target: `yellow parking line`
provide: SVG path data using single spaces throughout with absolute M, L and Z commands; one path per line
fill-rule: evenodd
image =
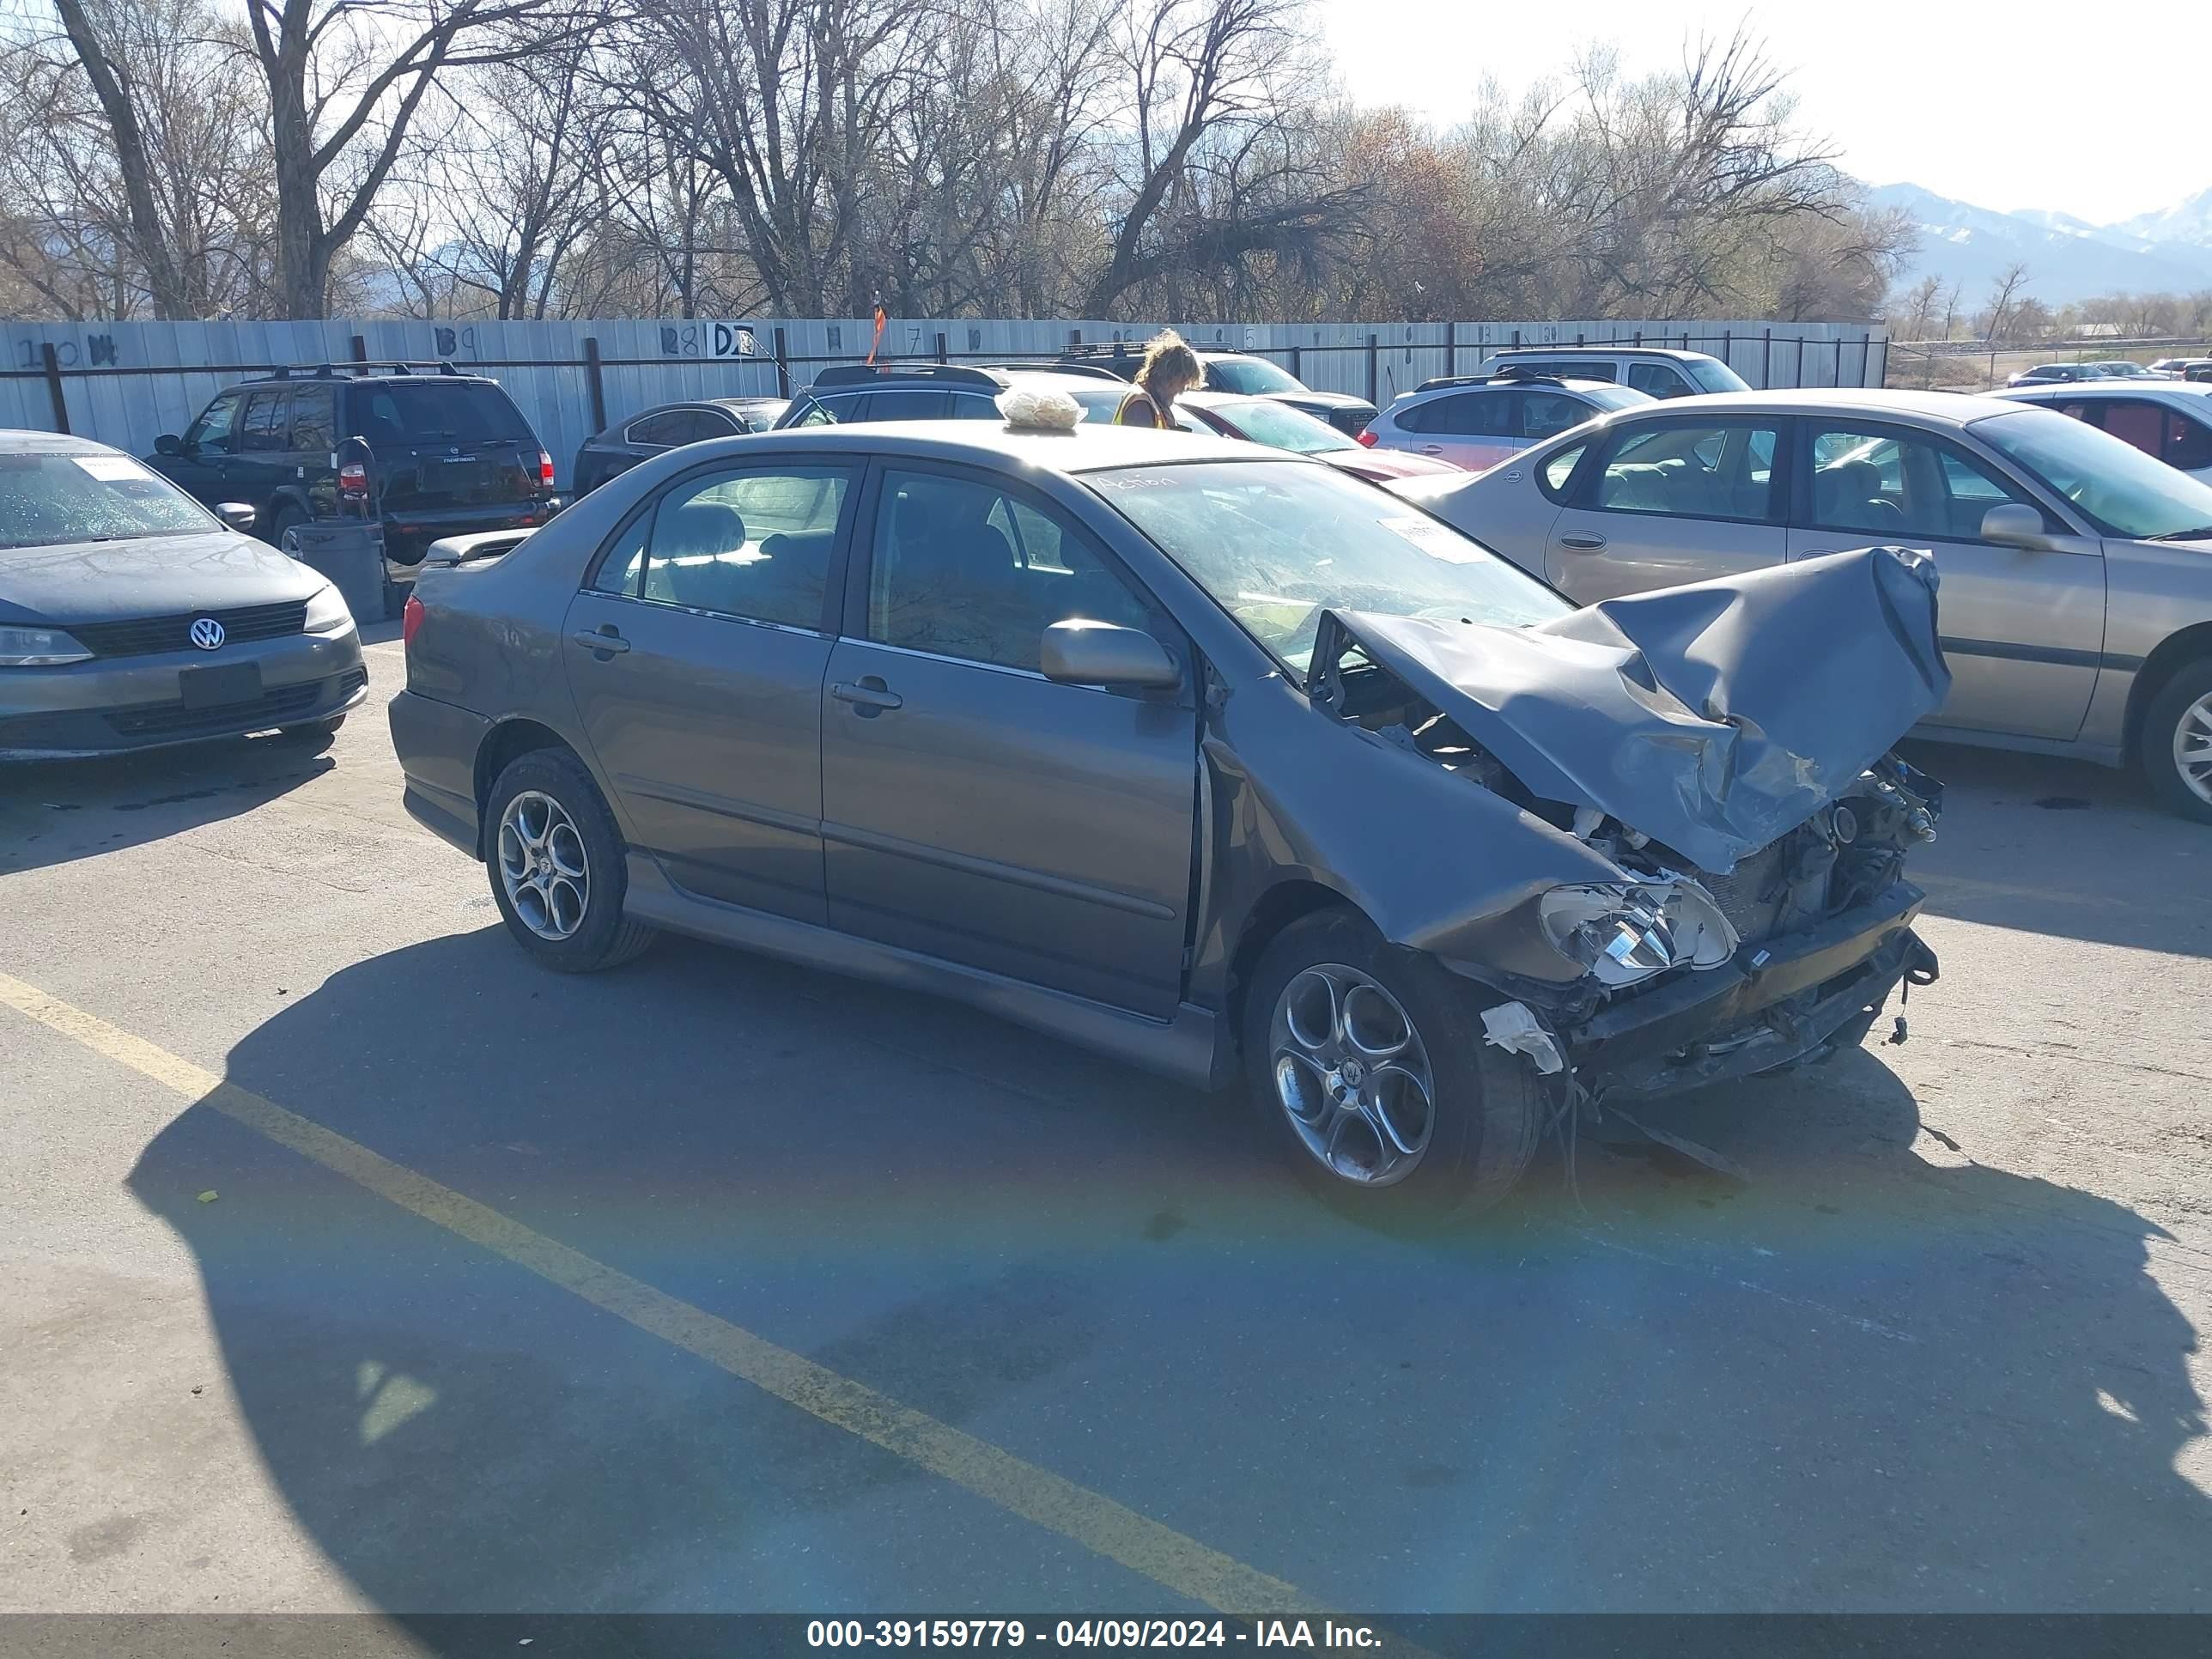
M 839 1428 L 846 1430 L 1024 1518 L 1067 1538 L 1188 1598 L 1233 1613 L 1318 1613 L 1322 1607 L 1302 1591 L 1152 1519 L 592 1259 L 415 1171 L 25 982 L 0 973 L 0 1002 L 108 1059 L 212 1109 L 383 1198 Z

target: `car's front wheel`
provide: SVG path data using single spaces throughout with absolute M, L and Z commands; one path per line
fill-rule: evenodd
M 608 807 L 582 763 L 562 750 L 538 750 L 520 756 L 500 773 L 488 799 L 487 863 L 494 899 L 512 936 L 538 961 L 561 972 L 592 972 L 629 960 L 652 944 L 654 930 L 623 915 L 626 884 L 625 845 Z
M 2212 657 L 2187 664 L 2169 679 L 2148 708 L 2139 740 L 2140 760 L 2154 790 L 2172 811 L 2203 822 L 2212 823 Z
M 1243 1038 L 1248 1088 L 1255 1106 L 1302 1177 L 1333 1202 L 1372 1218 L 1414 1220 L 1448 1211 L 1478 1212 L 1498 1201 L 1527 1169 L 1545 1118 L 1545 1096 L 1526 1061 L 1485 1042 L 1474 990 L 1425 957 L 1389 945 L 1362 916 L 1333 908 L 1301 919 L 1271 943 L 1256 964 L 1246 999 Z

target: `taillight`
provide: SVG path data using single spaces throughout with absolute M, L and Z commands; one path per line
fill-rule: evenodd
M 402 613 L 402 632 L 403 644 L 411 643 L 423 619 L 424 609 L 418 597 L 410 592 L 404 603 Z
M 549 453 L 541 450 L 539 459 L 539 477 L 542 488 L 549 493 L 552 490 L 555 482 L 554 463 Z
M 338 468 L 337 478 L 341 496 L 351 500 L 365 500 L 368 493 L 367 466 L 359 463 L 350 463 Z
M 1370 429 L 1364 428 L 1355 435 L 1355 441 L 1361 446 L 1371 448 L 1376 447 L 1378 441 L 1376 434 Z

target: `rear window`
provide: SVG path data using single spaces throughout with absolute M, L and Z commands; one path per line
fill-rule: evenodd
M 392 381 L 347 388 L 353 429 L 374 448 L 381 446 L 538 441 L 518 408 L 499 386 L 483 381 L 425 380 L 420 382 Z

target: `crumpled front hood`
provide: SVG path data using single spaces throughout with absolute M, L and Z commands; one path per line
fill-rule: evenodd
M 1868 548 L 1597 604 L 1532 628 L 1516 629 L 1349 611 L 1330 614 L 1368 656 L 1448 714 L 1537 798 L 1603 811 L 1717 874 L 1807 820 L 1945 699 L 1951 680 L 1937 641 L 1936 566 L 1925 554 L 1903 548 Z

